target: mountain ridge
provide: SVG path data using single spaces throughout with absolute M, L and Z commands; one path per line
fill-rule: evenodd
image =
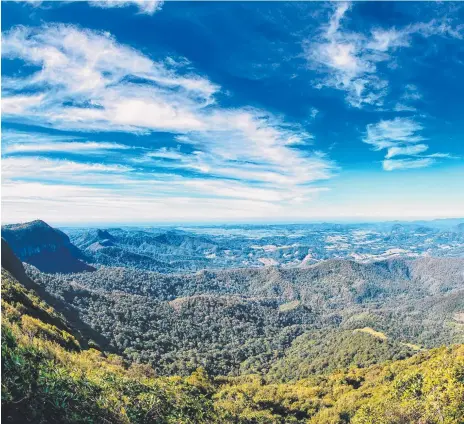
M 84 256 L 77 247 L 72 244 L 68 236 L 63 232 L 50 226 L 41 220 L 35 220 L 28 223 L 7 225 L 2 226 L 2 236 L 8 243 L 11 247 L 13 251 L 22 261 L 30 264 L 45 272 L 72 272 L 93 271 L 96 269 L 84 262 Z

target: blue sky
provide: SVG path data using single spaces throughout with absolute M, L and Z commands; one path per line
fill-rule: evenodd
M 104 222 L 119 223 L 334 220 L 347 219 L 402 219 L 464 216 L 464 139 L 463 101 L 464 93 L 464 6 L 459 3 L 373 2 L 189 2 L 96 1 L 92 2 L 2 2 L 2 222 L 15 222 L 38 218 L 54 223 Z

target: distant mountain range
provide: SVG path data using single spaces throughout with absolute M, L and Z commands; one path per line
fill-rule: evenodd
M 184 270 L 193 270 L 205 268 L 215 265 L 207 260 L 214 255 L 218 248 L 217 243 L 204 237 L 176 230 L 170 230 L 162 232 L 152 231 L 112 229 L 108 230 L 91 229 L 82 231 L 75 230 L 70 232 L 72 240 L 92 262 L 103 265 L 131 267 L 161 272 L 172 272 Z
M 161 228 L 134 227 L 97 229 L 75 228 L 55 229 L 40 220 L 27 223 L 2 226 L 2 235 L 22 261 L 32 264 L 44 272 L 72 272 L 91 271 L 100 266 L 114 266 L 167 273 L 192 272 L 204 269 L 245 268 L 260 268 L 268 266 L 278 266 L 284 268 L 305 268 L 329 259 L 346 259 L 364 263 L 396 258 L 445 257 L 464 257 L 464 223 L 457 220 L 412 223 L 344 224 L 246 225 L 205 227 Z

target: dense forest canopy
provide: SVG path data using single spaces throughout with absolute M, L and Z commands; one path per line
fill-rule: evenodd
M 43 274 L 28 265 L 27 270 L 32 279 L 73 307 L 84 321 L 108 339 L 108 346 L 129 359 L 151 364 L 160 374 L 188 374 L 201 365 L 211 374 L 234 375 L 252 372 L 264 372 L 277 367 L 288 353 L 298 351 L 299 336 L 314 330 L 312 337 L 325 344 L 333 332 L 346 334 L 367 327 L 386 334 L 385 348 L 393 359 L 398 352 L 412 350 L 406 346 L 432 347 L 464 341 L 461 323 L 455 317 L 464 309 L 462 259 L 426 258 L 416 260 L 395 260 L 365 264 L 339 260 L 326 261 L 307 269 L 281 269 L 275 268 L 204 271 L 194 274 L 164 274 L 120 268 L 102 267 L 96 271 L 77 274 Z M 312 369 L 312 355 L 308 354 L 302 359 L 308 369 Z M 329 355 L 337 356 L 338 341 L 334 341 Z

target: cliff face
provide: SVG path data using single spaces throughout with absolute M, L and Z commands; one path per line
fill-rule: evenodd
M 2 237 L 8 242 L 16 256 L 22 261 L 37 267 L 40 271 L 50 273 L 64 273 L 88 271 L 92 271 L 96 269 L 83 262 L 83 256 L 79 249 L 71 243 L 67 235 L 61 231 L 53 228 L 41 220 L 34 221 L 22 224 L 6 225 L 2 227 Z

